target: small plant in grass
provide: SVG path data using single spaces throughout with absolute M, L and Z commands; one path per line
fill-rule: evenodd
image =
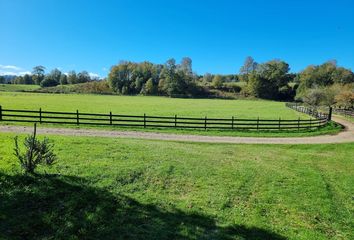
M 14 139 L 15 143 L 14 154 L 19 161 L 22 168 L 24 169 L 25 173 L 33 174 L 38 164 L 52 165 L 56 159 L 56 156 L 53 151 L 54 144 L 46 137 L 42 142 L 36 138 L 36 123 L 34 126 L 34 130 L 33 134 L 26 137 L 23 143 L 26 150 L 22 153 L 19 146 L 18 135 Z

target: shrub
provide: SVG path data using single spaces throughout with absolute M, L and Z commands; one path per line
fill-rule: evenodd
M 40 84 L 41 87 L 48 87 L 57 86 L 59 84 L 55 79 L 48 77 L 46 77 Z
M 349 108 L 353 108 L 354 106 L 354 85 L 350 86 L 351 85 L 345 85 L 347 86 L 343 86 L 343 88 L 335 97 L 335 99 L 338 105 L 343 106 Z
M 225 83 L 222 89 L 223 90 L 229 92 L 236 93 L 240 93 L 242 89 L 242 88 L 239 84 L 238 82 L 231 82 L 229 83 Z
M 56 155 L 54 154 L 53 149 L 54 145 L 46 138 L 42 141 L 36 140 L 36 123 L 34 126 L 34 133 L 26 137 L 24 141 L 25 152 L 21 153 L 18 141 L 18 136 L 16 136 L 14 140 L 15 142 L 14 154 L 19 161 L 22 168 L 24 169 L 25 173 L 33 174 L 35 169 L 38 164 L 52 165 L 56 159 Z

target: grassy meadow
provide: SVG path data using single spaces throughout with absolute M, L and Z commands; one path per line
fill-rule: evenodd
M 5 109 L 23 109 L 36 110 L 40 109 L 50 111 L 62 111 L 75 112 L 77 108 L 80 112 L 93 113 L 108 113 L 111 111 L 115 114 L 138 115 L 146 114 L 156 116 L 173 116 L 176 114 L 180 117 L 202 117 L 206 116 L 210 118 L 231 118 L 232 115 L 236 118 L 261 119 L 299 119 L 308 119 L 309 116 L 295 111 L 286 107 L 285 103 L 281 102 L 261 100 L 233 100 L 211 99 L 188 99 L 161 97 L 143 96 L 122 96 L 112 95 L 56 94 L 34 93 L 6 92 L 0 92 L 0 105 Z M 340 131 L 341 127 L 332 122 L 331 124 L 319 130 L 297 130 L 279 131 L 275 130 L 271 131 L 240 131 L 219 130 L 177 129 L 127 127 L 92 126 L 60 125 L 60 127 L 85 128 L 91 128 L 115 130 L 117 129 L 124 130 L 153 131 L 181 134 L 228 136 L 280 137 L 305 136 L 310 136 L 326 134 L 334 134 Z M 52 127 L 58 127 L 58 124 L 43 124 L 43 126 Z M 25 123 L 18 123 L 21 125 L 32 125 Z M 6 122 L 6 124 L 15 124 L 17 123 Z
M 20 92 L 31 91 L 39 89 L 41 87 L 38 85 L 34 85 L 10 84 L 0 84 L 0 92 Z
M 241 145 L 171 142 L 121 139 L 51 136 L 58 158 L 57 164 L 50 168 L 40 167 L 38 176 L 28 176 L 22 175 L 12 153 L 14 134 L 0 134 L 0 239 L 191 239 L 344 239 L 353 239 L 353 219 L 354 165 L 353 161 L 354 144 L 310 145 Z
M 240 118 L 255 118 L 259 117 L 265 119 L 296 119 L 300 116 L 302 118 L 309 118 L 305 115 L 297 112 L 285 107 L 285 104 L 281 102 L 261 100 L 233 100 L 211 99 L 186 99 L 162 97 L 136 96 L 93 95 L 73 94 L 53 94 L 31 93 L 13 93 L 5 92 L 0 94 L 0 103 L 4 108 L 27 109 L 39 109 L 40 107 L 44 110 L 53 111 L 68 111 L 75 112 L 78 108 L 81 112 L 96 113 L 109 113 L 109 111 L 119 114 L 141 115 L 145 113 L 148 115 L 167 116 L 174 116 L 176 113 L 178 116 L 209 117 L 221 117 L 228 118 L 232 116 Z

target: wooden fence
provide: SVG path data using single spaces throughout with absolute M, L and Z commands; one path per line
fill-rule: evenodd
M 303 106 L 296 103 L 286 103 L 286 106 L 295 110 L 299 112 L 301 112 L 311 116 L 315 118 L 320 120 L 321 119 L 327 119 L 327 121 L 330 121 L 331 119 L 331 109 L 328 110 L 328 113 L 321 112 L 315 109 Z
M 206 116 L 203 118 L 172 116 L 174 117 L 162 116 L 134 115 L 120 115 L 110 112 L 107 114 L 84 113 L 79 111 L 73 112 L 42 111 L 42 109 L 36 110 L 27 110 L 5 109 L 0 106 L 0 121 L 17 122 L 33 122 L 55 124 L 97 125 L 120 126 L 131 127 L 154 128 L 203 129 L 203 130 L 212 129 L 245 130 L 288 130 L 315 129 L 323 126 L 327 124 L 327 118 L 307 119 L 296 119 L 292 120 L 282 119 L 271 120 L 267 119 L 247 119 L 234 117 L 226 118 L 209 118 Z
M 334 108 L 333 111 L 338 114 L 348 117 L 354 117 L 354 109 L 352 108 Z

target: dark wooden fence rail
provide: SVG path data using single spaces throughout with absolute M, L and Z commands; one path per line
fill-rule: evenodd
M 286 106 L 295 110 L 299 112 L 301 112 L 309 115 L 317 119 L 327 119 L 329 122 L 331 119 L 331 111 L 330 109 L 328 113 L 324 113 L 312 108 L 306 107 L 302 105 L 300 105 L 296 103 L 286 103 Z
M 337 107 L 333 109 L 334 112 L 341 115 L 352 117 L 354 117 L 354 109 L 352 108 Z
M 0 107 L 0 121 L 19 122 L 33 122 L 57 124 L 95 125 L 125 126 L 130 127 L 176 128 L 183 129 L 191 128 L 196 129 L 218 129 L 241 130 L 288 130 L 315 129 L 323 126 L 327 124 L 327 118 L 307 119 L 296 119 L 292 120 L 280 119 L 273 120 L 265 119 L 248 119 L 232 117 L 228 118 L 208 118 L 206 115 L 204 118 L 186 117 L 179 117 L 176 115 L 172 117 L 164 116 L 132 115 L 121 115 L 110 112 L 106 114 L 83 113 L 78 111 L 74 112 L 43 111 L 42 109 L 36 110 L 25 110 L 5 109 Z

